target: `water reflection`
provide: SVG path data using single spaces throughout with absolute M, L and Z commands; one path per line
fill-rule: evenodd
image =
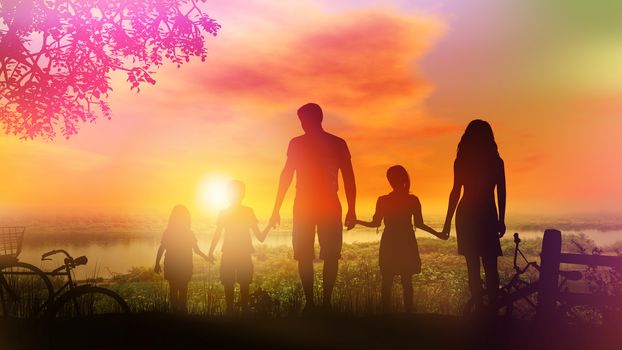
M 64 248 L 73 256 L 86 255 L 89 259 L 89 264 L 77 270 L 78 278 L 102 277 L 107 278 L 116 273 L 126 273 L 131 267 L 152 267 L 159 240 L 159 233 L 154 233 L 111 235 L 107 236 L 91 234 L 54 234 L 26 236 L 23 251 L 20 257 L 21 261 L 28 262 L 41 267 L 45 270 L 49 270 L 60 265 L 63 261 L 59 260 L 41 262 L 40 258 L 43 253 L 53 249 Z M 595 241 L 598 246 L 605 247 L 622 240 L 622 230 L 606 231 L 593 229 L 577 231 L 572 230 L 564 231 L 565 236 L 583 233 Z M 374 229 L 360 228 L 344 233 L 344 243 L 377 241 L 380 237 Z M 291 245 L 291 229 L 285 226 L 280 229 L 272 232 L 263 244 L 269 246 Z M 520 236 L 526 239 L 542 238 L 542 231 L 522 231 Z M 207 249 L 211 238 L 211 234 L 197 234 L 200 246 Z M 417 231 L 418 237 L 432 237 L 425 232 Z M 505 239 L 511 239 L 511 235 L 506 235 Z M 255 246 L 260 246 L 260 242 L 254 242 Z M 510 228 L 508 232 L 516 232 Z

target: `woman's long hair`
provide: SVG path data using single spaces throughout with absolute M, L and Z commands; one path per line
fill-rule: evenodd
M 408 173 L 404 167 L 400 165 L 394 165 L 388 169 L 386 174 L 387 178 L 393 189 L 397 192 L 403 193 L 407 194 L 410 193 L 410 178 Z
M 191 226 L 191 216 L 189 210 L 185 206 L 181 205 L 176 205 L 173 209 L 170 215 L 167 227 L 165 231 L 165 234 L 173 232 L 178 233 L 189 233 Z
M 498 160 L 500 158 L 497 145 L 494 138 L 493 130 L 489 123 L 483 120 L 477 119 L 470 122 L 467 127 L 458 145 L 457 152 L 457 161 L 461 163 L 474 163 L 480 165 L 486 165 Z

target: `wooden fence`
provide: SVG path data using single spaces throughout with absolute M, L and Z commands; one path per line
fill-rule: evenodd
M 567 292 L 560 290 L 559 286 L 560 278 L 560 266 L 562 263 L 583 265 L 593 267 L 604 266 L 622 270 L 622 257 L 616 256 L 610 256 L 566 253 L 561 252 L 562 245 L 561 232 L 553 229 L 549 229 L 544 232 L 541 256 L 541 263 L 537 310 L 539 317 L 547 317 L 555 315 L 557 304 L 558 302 L 567 303 L 571 305 L 593 305 L 597 306 L 616 305 L 622 305 L 622 299 L 617 297 L 598 295 L 598 296 L 588 293 L 579 293 Z

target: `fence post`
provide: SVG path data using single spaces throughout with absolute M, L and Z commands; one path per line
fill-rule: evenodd
M 555 311 L 556 301 L 558 297 L 558 287 L 561 247 L 561 232 L 553 229 L 547 229 L 544 233 L 541 255 L 541 267 L 540 274 L 537 310 L 538 319 L 549 319 L 554 315 Z

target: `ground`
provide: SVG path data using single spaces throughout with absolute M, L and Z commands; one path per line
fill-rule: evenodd
M 420 349 L 619 349 L 622 342 L 622 326 L 614 325 L 587 328 L 575 326 L 558 326 L 544 322 L 495 319 L 466 319 L 458 317 L 429 314 L 403 315 L 349 316 L 341 315 L 268 319 L 248 318 L 228 318 L 208 316 L 177 316 L 161 313 L 141 313 L 132 315 L 127 322 L 116 317 L 104 317 L 83 322 L 65 321 L 51 327 L 43 321 L 30 321 L 0 320 L 0 350 L 23 349 L 209 349 Z

